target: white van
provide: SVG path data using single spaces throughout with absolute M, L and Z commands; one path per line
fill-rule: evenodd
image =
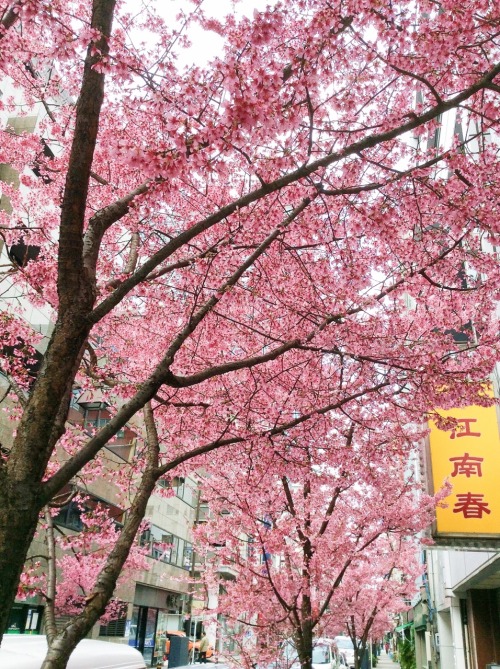
M 88 639 L 84 639 L 77 646 L 71 655 L 67 665 L 67 669 L 145 669 L 146 667 L 144 659 L 138 650 L 123 644 Z M 0 669 L 40 669 L 47 651 L 47 641 L 45 636 L 39 635 L 13 635 L 5 634 L 0 649 Z
M 318 638 L 313 641 L 312 659 L 311 657 L 312 669 L 346 669 L 346 665 L 344 657 L 338 651 L 332 639 L 325 638 Z M 300 664 L 295 646 L 292 640 L 287 640 L 282 646 L 280 659 L 274 665 L 271 669 L 300 669 Z
M 345 658 L 347 667 L 350 669 L 354 669 L 355 665 L 355 658 L 354 660 L 355 651 L 353 643 L 350 637 L 344 636 L 337 636 L 333 639 L 335 643 L 338 648 L 339 652 L 343 654 Z
M 313 669 L 328 669 L 329 666 L 332 669 L 346 669 L 345 657 L 339 652 L 335 643 L 332 639 L 324 638 L 319 638 L 314 641 L 312 660 L 312 665 Z

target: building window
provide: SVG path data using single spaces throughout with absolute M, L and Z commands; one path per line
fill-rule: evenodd
M 5 632 L 7 634 L 39 634 L 40 632 L 43 610 L 43 606 L 37 606 L 19 603 L 15 603 L 10 611 L 8 623 Z
M 80 413 L 84 413 L 84 409 L 82 408 L 78 402 L 79 398 L 80 398 L 82 393 L 81 389 L 77 388 L 76 388 L 72 390 L 72 391 L 70 399 L 70 406 L 74 409 Z
M 59 513 L 54 518 L 54 523 L 75 531 L 81 531 L 83 528 L 83 523 L 81 519 L 83 511 L 80 505 L 72 501 L 71 501 L 60 509 Z
M 105 501 L 93 496 L 87 496 L 85 499 L 78 502 L 72 500 L 63 506 L 53 520 L 55 524 L 77 532 L 82 531 L 83 527 L 82 516 L 93 511 L 98 505 L 102 508 L 105 508 L 109 517 L 114 521 L 115 526 L 119 528 L 123 526 L 123 510 Z
M 184 547 L 183 567 L 186 569 L 191 569 L 192 565 L 193 547 L 191 543 L 185 542 Z
M 192 544 L 183 539 L 164 530 L 152 524 L 148 529 L 141 534 L 139 541 L 141 546 L 149 546 L 149 556 L 155 559 L 187 570 L 191 569 Z
M 6 126 L 6 130 L 11 133 L 16 135 L 27 134 L 31 134 L 34 132 L 37 121 L 38 116 L 17 116 L 8 118 Z
M 107 625 L 100 625 L 99 636 L 110 637 L 125 637 L 126 620 L 127 621 L 126 615 L 118 619 L 110 621 Z
M 193 482 L 188 480 L 186 481 L 184 477 L 176 477 L 170 478 L 168 476 L 159 480 L 157 486 L 167 489 L 173 489 L 177 498 L 180 499 L 193 508 L 197 506 L 197 495 L 198 495 L 196 486 Z
M 97 431 L 106 425 L 110 421 L 110 417 L 98 418 L 85 418 L 85 429 L 92 432 Z M 125 437 L 125 432 L 124 428 L 120 428 L 116 433 L 115 437 L 120 439 Z

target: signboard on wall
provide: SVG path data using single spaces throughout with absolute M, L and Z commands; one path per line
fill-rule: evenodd
M 452 417 L 458 422 L 455 431 L 441 431 L 431 421 L 427 458 L 427 475 L 432 493 L 439 490 L 447 480 L 452 487 L 451 494 L 444 499 L 447 508 L 438 508 L 432 535 L 438 545 L 474 546 L 479 547 L 478 541 L 489 547 L 500 544 L 500 440 L 498 420 L 496 407 L 471 406 L 463 408 L 438 412 L 445 417 Z

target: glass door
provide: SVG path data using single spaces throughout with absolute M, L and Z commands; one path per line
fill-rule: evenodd
M 158 609 L 154 608 L 147 608 L 146 611 L 144 629 L 144 646 L 143 655 L 147 666 L 152 666 L 153 662 L 156 627 Z

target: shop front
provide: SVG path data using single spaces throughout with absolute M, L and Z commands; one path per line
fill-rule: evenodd
M 24 603 L 15 603 L 11 610 L 7 627 L 5 634 L 39 634 L 41 627 L 43 611 L 43 606 L 34 604 Z
M 183 624 L 183 611 L 186 595 L 137 584 L 131 618 L 127 623 L 128 644 L 141 652 L 145 660 L 147 666 L 155 666 L 162 659 L 165 652 L 165 645 L 168 632 L 181 631 Z

